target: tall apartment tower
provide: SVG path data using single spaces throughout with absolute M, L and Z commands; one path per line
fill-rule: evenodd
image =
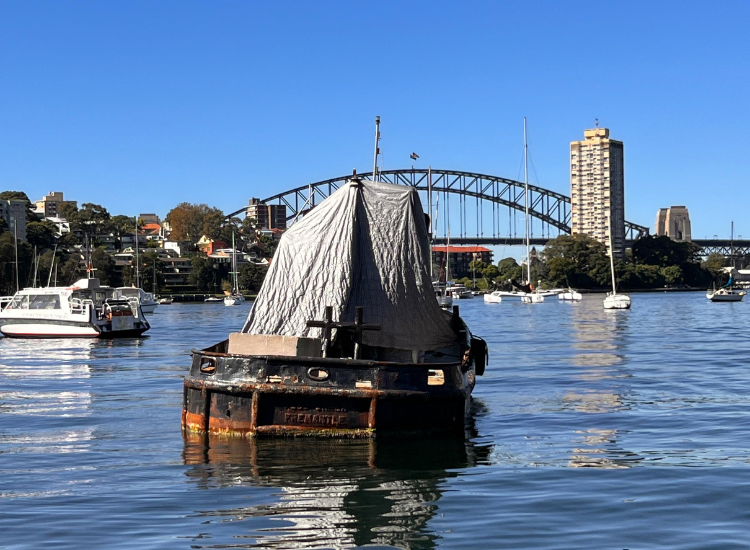
M 586 234 L 604 244 L 610 254 L 610 232 L 611 230 L 615 257 L 623 258 L 625 253 L 624 180 L 624 164 L 623 143 L 609 138 L 609 129 L 597 128 L 584 130 L 584 140 L 571 142 L 571 234 Z
M 266 229 L 286 229 L 286 205 L 268 205 L 255 198 L 251 198 L 246 209 L 246 217 L 255 218 L 259 226 Z
M 691 241 L 691 224 L 688 209 L 684 206 L 672 206 L 668 208 L 662 208 L 657 212 L 656 223 L 656 236 L 667 236 L 676 241 Z

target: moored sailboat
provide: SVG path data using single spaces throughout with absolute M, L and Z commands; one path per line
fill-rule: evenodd
M 613 309 L 630 309 L 631 305 L 631 299 L 629 295 L 617 293 L 616 282 L 614 258 L 614 250 L 612 234 L 613 230 L 611 218 L 611 214 L 610 213 L 609 234 L 609 249 L 610 263 L 612 282 L 612 292 L 608 293 L 603 302 L 604 309 L 612 310 Z
M 530 243 L 529 199 L 528 176 L 528 148 L 527 137 L 526 118 L 524 117 L 524 178 L 525 189 L 524 193 L 525 211 L 525 226 L 527 279 L 526 284 L 529 291 L 521 296 L 522 303 L 536 304 L 544 302 L 544 296 L 537 291 L 535 292 L 531 285 L 531 266 Z

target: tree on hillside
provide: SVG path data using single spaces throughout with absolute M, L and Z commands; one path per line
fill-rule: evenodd
M 98 247 L 91 255 L 92 266 L 95 270 L 93 276 L 98 278 L 103 285 L 114 286 L 121 286 L 122 282 L 115 269 L 115 263 L 113 259 L 103 247 Z
M 66 220 L 70 222 L 76 217 L 78 212 L 78 208 L 76 204 L 72 202 L 63 202 L 58 209 L 58 217 Z
M 135 229 L 136 219 L 134 216 L 116 215 L 110 218 L 107 225 L 107 229 L 112 231 L 116 235 L 118 236 L 130 234 L 135 234 Z
M 47 219 L 40 221 L 29 222 L 26 227 L 26 234 L 27 240 L 32 246 L 36 246 L 40 250 L 52 248 L 55 240 L 55 225 Z
M 196 256 L 192 258 L 192 269 L 188 277 L 188 282 L 200 290 L 206 291 L 213 290 L 216 285 L 216 273 L 214 269 L 211 260 L 205 256 Z
M 186 241 L 197 242 L 205 234 L 211 238 L 220 232 L 224 216 L 222 211 L 204 204 L 193 204 L 185 202 L 179 204 L 167 214 L 166 221 L 170 224 L 172 231 L 170 238 L 176 241 Z
M 239 267 L 238 278 L 238 283 L 241 289 L 245 289 L 251 291 L 258 291 L 264 282 L 268 269 L 268 265 L 259 265 L 252 263 L 244 263 Z
M 554 286 L 570 286 L 582 288 L 590 288 L 594 286 L 605 286 L 610 278 L 609 260 L 605 246 L 589 236 L 582 234 L 575 235 L 563 235 L 548 241 L 544 248 L 543 255 L 548 267 L 548 278 Z
M 655 265 L 660 267 L 681 266 L 687 263 L 692 263 L 697 254 L 700 250 L 700 247 L 691 242 L 679 241 L 675 241 L 665 236 L 653 236 L 649 235 L 635 241 L 632 248 L 634 262 L 638 264 Z

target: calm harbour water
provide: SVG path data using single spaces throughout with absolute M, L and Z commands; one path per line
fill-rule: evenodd
M 384 548 L 683 549 L 750 548 L 750 339 L 750 303 L 710 304 L 701 293 L 634 294 L 632 311 L 603 311 L 600 296 L 585 296 L 582 303 L 486 304 L 477 299 L 460 302 L 461 312 L 474 332 L 488 340 L 491 363 L 475 389 L 475 416 L 465 438 L 356 441 L 280 440 L 243 441 L 212 438 L 210 447 L 182 437 L 180 426 L 182 379 L 189 365 L 189 349 L 210 346 L 241 326 L 250 306 L 175 304 L 158 308 L 148 338 L 126 341 L 32 341 L 0 339 L 0 548 L 123 548 L 152 549 L 227 548 L 348 548 L 366 545 Z

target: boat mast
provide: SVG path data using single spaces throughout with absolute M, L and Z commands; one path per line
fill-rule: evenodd
M 135 245 L 136 259 L 135 282 L 135 287 L 140 289 L 139 265 L 139 245 L 138 240 L 139 242 L 138 231 L 138 218 L 136 215 L 135 220 Z
M 528 166 L 527 151 L 528 147 L 527 142 L 527 128 L 526 117 L 524 117 L 524 180 L 525 190 L 524 194 L 525 210 L 526 251 L 527 267 L 527 285 L 531 284 L 530 266 L 531 262 L 530 255 L 529 228 L 529 203 L 528 196 L 529 192 L 528 187 Z
M 615 295 L 616 293 L 616 283 L 614 263 L 613 237 L 612 213 L 610 208 L 609 217 L 609 251 L 611 268 L 612 286 L 612 294 Z
M 17 219 L 14 217 L 13 221 L 14 225 L 14 244 L 15 258 L 16 292 L 19 292 L 19 267 L 18 258 L 17 235 Z
M 34 246 L 34 275 L 33 279 L 32 288 L 36 288 L 37 277 L 38 267 L 38 263 L 37 248 L 35 244 Z
M 51 285 L 50 284 L 52 276 L 52 271 L 55 266 L 56 252 L 57 244 L 55 244 L 53 252 L 52 262 L 51 263 L 49 273 L 48 275 L 47 288 Z
M 429 252 L 429 270 L 431 281 L 433 280 L 433 239 L 432 230 L 434 221 L 430 220 L 429 237 L 430 235 Z M 428 211 L 432 216 L 432 188 L 431 171 L 431 167 L 428 167 Z
M 379 139 L 380 135 L 379 131 L 380 117 L 376 115 L 375 122 L 376 126 L 375 139 L 374 162 L 373 173 L 373 181 L 378 181 L 377 166 L 378 162 L 379 148 Z
M 235 236 L 234 230 L 233 228 L 232 237 L 232 254 L 233 286 L 232 295 L 239 295 L 237 279 L 236 259 Z

